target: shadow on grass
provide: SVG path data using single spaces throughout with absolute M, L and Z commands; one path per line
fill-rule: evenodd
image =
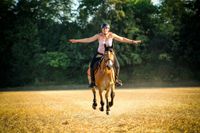
M 200 82 L 195 81 L 191 81 L 189 82 L 142 82 L 124 83 L 125 84 L 121 87 L 117 87 L 117 89 L 125 89 L 123 88 L 130 89 L 140 89 L 144 88 L 148 89 L 163 88 L 170 88 L 177 87 L 175 88 L 184 87 L 200 87 Z M 83 85 L 77 84 L 68 84 L 64 85 L 36 85 L 28 86 L 12 87 L 0 88 L 0 90 L 1 92 L 6 91 L 44 91 L 55 90 L 53 91 L 60 90 L 91 90 L 89 89 L 87 84 L 81 84 Z

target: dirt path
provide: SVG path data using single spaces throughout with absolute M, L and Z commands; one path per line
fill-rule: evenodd
M 120 132 L 140 132 L 153 132 L 151 133 L 175 132 L 179 133 L 186 132 L 200 132 L 200 88 L 196 87 L 197 88 L 173 88 L 143 89 L 124 89 L 116 90 L 116 94 L 114 106 L 111 109 L 111 113 L 108 117 L 105 112 L 100 112 L 97 107 L 97 111 L 92 109 L 92 94 L 91 90 L 77 90 L 55 91 L 30 91 L 8 92 L 0 92 L 0 132 L 4 133 L 9 132 L 15 133 L 16 132 L 24 132 L 65 133 L 71 132 L 76 133 L 83 132 L 96 133 L 100 132 L 105 133 Z M 99 104 L 99 98 L 98 100 L 98 106 Z

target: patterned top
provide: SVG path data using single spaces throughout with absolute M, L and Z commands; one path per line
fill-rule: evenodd
M 111 47 L 112 46 L 113 38 L 110 38 L 106 39 L 101 37 L 97 40 L 99 41 L 98 52 L 102 54 L 104 54 L 105 50 L 104 43 L 107 47 Z

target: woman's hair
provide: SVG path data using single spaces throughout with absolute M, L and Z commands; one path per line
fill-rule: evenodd
M 101 25 L 101 29 L 105 28 L 109 28 L 110 30 L 110 25 L 106 23 L 104 23 Z

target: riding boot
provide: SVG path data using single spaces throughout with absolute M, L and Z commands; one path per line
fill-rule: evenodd
M 95 84 L 95 81 L 94 68 L 91 68 L 90 66 L 90 70 L 91 80 L 91 85 L 90 83 L 89 87 L 92 88 L 96 86 Z
M 119 68 L 117 66 L 116 70 L 115 81 L 115 85 L 118 87 L 123 85 L 122 81 L 118 79 L 119 73 Z
M 120 70 L 120 67 L 116 54 L 114 59 L 115 59 L 114 63 L 115 61 L 114 65 L 115 69 L 115 85 L 118 87 L 123 85 L 121 80 L 118 79 Z

